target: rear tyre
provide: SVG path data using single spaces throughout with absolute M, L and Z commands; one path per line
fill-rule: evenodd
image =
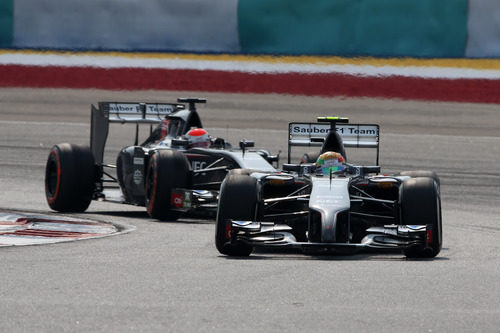
M 62 143 L 54 146 L 50 150 L 46 165 L 45 176 L 45 192 L 47 201 L 51 209 L 61 212 L 82 212 L 86 210 L 90 204 L 95 187 L 95 173 L 96 169 L 93 155 L 88 147 L 83 147 L 66 143 Z
M 400 189 L 400 199 L 402 224 L 409 225 L 420 225 L 425 224 L 431 227 L 432 231 L 432 237 L 429 243 L 425 246 L 413 246 L 406 249 L 402 252 L 409 258 L 430 258 L 434 257 L 440 252 L 442 245 L 442 229 L 441 206 L 440 196 L 437 182 L 432 177 L 419 177 L 417 178 L 411 178 L 404 181 Z
M 186 188 L 189 183 L 189 175 L 190 167 L 187 159 L 180 151 L 174 150 L 156 150 L 150 158 L 147 173 L 145 187 L 146 196 L 145 201 L 148 214 L 153 218 L 166 221 L 175 221 L 182 215 L 182 211 L 176 211 L 172 209 L 172 189 L 177 188 Z
M 231 169 L 227 174 L 227 176 L 232 175 L 244 175 L 248 176 L 255 171 L 251 170 L 253 169 L 244 169 L 240 168 L 242 169 Z
M 230 256 L 249 256 L 254 247 L 242 242 L 230 242 L 230 235 L 228 234 L 227 219 L 237 220 L 252 221 L 256 218 L 258 199 L 258 186 L 256 179 L 247 175 L 237 174 L 233 174 L 226 177 L 221 186 L 216 221 L 216 226 L 215 241 L 217 250 L 222 254 Z

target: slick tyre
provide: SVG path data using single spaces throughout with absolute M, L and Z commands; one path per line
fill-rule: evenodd
M 232 175 L 244 175 L 249 176 L 252 172 L 256 172 L 250 169 L 231 169 L 227 174 L 227 176 Z
M 440 196 L 438 186 L 439 186 L 435 179 L 430 177 L 409 178 L 404 181 L 400 189 L 400 199 L 402 224 L 407 225 L 420 225 L 425 224 L 431 228 L 430 234 L 431 238 L 425 246 L 411 246 L 402 252 L 409 258 L 430 258 L 434 257 L 440 252 L 442 245 L 442 229 L 441 206 Z
M 146 195 L 145 202 L 148 214 L 153 218 L 165 221 L 176 221 L 182 214 L 182 212 L 173 210 L 171 202 L 172 198 L 172 189 L 177 188 L 186 188 L 189 183 L 190 166 L 186 157 L 180 151 L 174 150 L 156 150 L 150 158 L 146 176 L 145 191 Z
M 413 170 L 411 171 L 403 171 L 398 174 L 401 176 L 407 176 L 415 178 L 418 177 L 429 177 L 434 179 L 438 185 L 438 190 L 440 186 L 440 180 L 436 172 L 432 171 L 422 170 Z
M 50 150 L 46 165 L 45 174 L 45 192 L 47 201 L 51 209 L 61 212 L 82 212 L 86 210 L 90 204 L 95 187 L 95 177 L 96 171 L 93 154 L 88 147 L 83 147 L 66 143 L 62 143 L 54 146 Z
M 222 254 L 230 256 L 249 256 L 253 250 L 252 246 L 242 242 L 231 242 L 229 233 L 228 219 L 239 220 L 252 221 L 256 218 L 258 199 L 258 185 L 256 179 L 247 175 L 239 174 L 233 174 L 226 177 L 221 186 L 216 221 L 216 228 L 215 241 L 217 250 Z

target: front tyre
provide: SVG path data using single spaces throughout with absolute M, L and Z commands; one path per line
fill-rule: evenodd
M 186 188 L 189 183 L 189 175 L 190 167 L 187 159 L 181 151 L 173 150 L 156 150 L 150 158 L 147 172 L 145 188 L 146 196 L 145 201 L 148 214 L 153 218 L 166 221 L 175 221 L 181 216 L 182 212 L 173 210 L 172 203 L 172 190 L 176 188 Z
M 96 169 L 93 155 L 88 147 L 83 147 L 66 143 L 62 143 L 54 146 L 50 150 L 46 165 L 45 176 L 45 192 L 47 201 L 51 209 L 61 212 L 82 212 L 86 210 L 90 204 L 95 187 L 95 173 Z
M 424 170 L 413 170 L 411 171 L 403 171 L 396 175 L 404 176 L 408 176 L 413 178 L 422 177 L 426 177 L 433 178 L 436 182 L 438 186 L 438 190 L 440 186 L 440 179 L 436 172 L 432 171 Z
M 231 242 L 229 231 L 229 220 L 255 221 L 256 217 L 258 198 L 258 187 L 257 180 L 250 176 L 242 174 L 229 174 L 222 183 L 220 193 L 216 221 L 216 225 L 215 242 L 217 250 L 222 254 L 230 256 L 249 256 L 253 249 L 251 245 L 241 242 Z
M 400 199 L 402 224 L 409 225 L 430 225 L 432 231 L 428 234 L 431 238 L 427 240 L 426 246 L 412 246 L 402 251 L 408 258 L 430 258 L 434 257 L 440 252 L 442 245 L 442 229 L 441 204 L 439 190 L 439 186 L 435 179 L 430 177 L 419 177 L 417 178 L 411 178 L 404 181 L 400 189 Z

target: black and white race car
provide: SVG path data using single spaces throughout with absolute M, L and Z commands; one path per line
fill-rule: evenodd
M 220 185 L 229 170 L 242 168 L 272 172 L 276 171 L 273 165 L 278 165 L 279 156 L 272 156 L 266 149 L 251 149 L 254 145 L 253 141 L 241 140 L 238 148 L 234 148 L 222 138 L 211 138 L 204 129 L 196 109 L 196 103 L 205 103 L 206 99 L 192 98 L 179 98 L 177 103 L 156 103 L 100 102 L 97 107 L 91 105 L 91 128 L 90 147 L 86 147 L 65 143 L 55 145 L 50 151 L 46 165 L 45 188 L 47 202 L 52 209 L 61 212 L 84 212 L 92 200 L 107 201 L 133 205 L 146 206 L 148 214 L 154 218 L 164 220 L 175 220 L 185 213 L 189 212 L 215 216 Z M 117 156 L 116 165 L 103 163 L 104 152 L 110 124 L 135 124 L 135 144 L 122 149 Z M 143 142 L 139 144 L 139 128 L 144 124 L 149 126 L 149 137 Z M 153 131 L 153 125 L 157 126 Z
M 391 175 L 381 175 L 378 163 L 379 126 L 368 124 L 350 124 L 346 118 L 322 118 L 316 123 L 290 123 L 289 128 L 289 159 L 291 154 L 291 146 L 322 146 L 314 164 L 306 158 L 299 164 L 285 164 L 281 172 L 255 172 L 251 170 L 237 174 L 228 174 L 221 187 L 216 224 L 215 242 L 219 253 L 230 256 L 249 256 L 254 247 L 284 247 L 301 249 L 306 253 L 341 253 L 348 254 L 367 249 L 402 251 L 408 257 L 434 257 L 440 252 L 442 243 L 442 229 L 440 195 L 440 182 L 436 173 L 429 171 L 409 171 Z M 363 166 L 347 163 L 345 147 L 377 148 L 377 164 L 372 166 Z

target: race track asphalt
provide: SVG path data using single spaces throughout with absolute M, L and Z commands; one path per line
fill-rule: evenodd
M 0 88 L 0 185 L 0 209 L 51 214 L 44 197 L 43 181 L 45 161 L 51 145 L 62 142 L 88 144 L 89 137 L 90 104 L 100 101 L 173 101 L 180 96 L 205 96 L 209 102 L 199 108 L 202 121 L 212 135 L 224 137 L 233 143 L 242 138 L 255 139 L 257 144 L 286 156 L 287 125 L 292 121 L 314 121 L 316 116 L 348 116 L 353 123 L 378 123 L 381 127 L 380 159 L 383 173 L 419 169 L 434 169 L 441 177 L 444 238 L 443 250 L 434 260 L 406 260 L 401 254 L 361 254 L 353 256 L 308 257 L 298 253 L 259 252 L 246 259 L 233 259 L 220 256 L 214 246 L 214 220 L 188 219 L 168 223 L 149 220 L 143 208 L 94 201 L 82 218 L 133 226 L 134 231 L 116 236 L 59 244 L 0 248 L 0 312 L 2 331 L 15 332 L 33 331 L 42 332 L 68 331 L 77 332 L 230 332 L 282 332 L 287 331 L 346 332 L 497 332 L 500 325 L 500 171 L 500 106 L 492 104 L 473 104 L 420 102 L 393 100 L 324 98 L 276 95 L 252 95 L 151 91 L 126 92 L 122 91 Z M 107 161 L 113 162 L 120 148 L 133 143 L 133 130 L 121 127 L 110 133 Z

